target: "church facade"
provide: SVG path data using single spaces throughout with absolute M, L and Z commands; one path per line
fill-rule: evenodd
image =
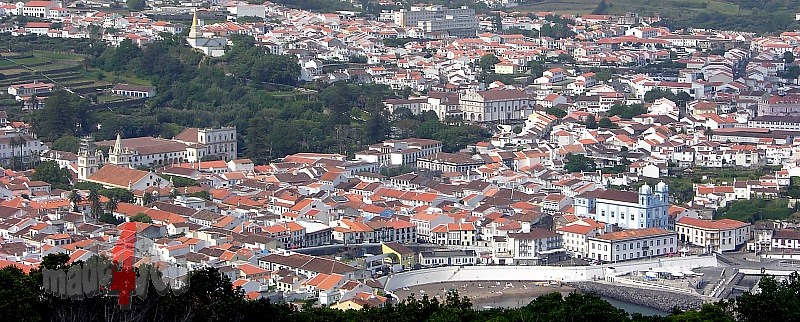
M 664 228 L 668 227 L 669 189 L 665 183 L 661 182 L 654 189 L 646 184 L 641 187 L 638 192 L 610 190 L 591 191 L 575 197 L 574 204 L 574 210 L 576 216 L 589 218 L 626 229 L 638 229 L 656 227 Z
M 227 39 L 219 37 L 209 37 L 203 34 L 201 28 L 202 26 L 199 20 L 197 11 L 195 11 L 193 16 L 192 25 L 186 42 L 193 48 L 203 52 L 205 55 L 213 57 L 219 57 L 225 54 L 225 47 L 227 43 Z

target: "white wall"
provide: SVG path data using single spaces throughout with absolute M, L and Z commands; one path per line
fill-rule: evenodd
M 681 271 L 699 267 L 712 267 L 717 266 L 716 256 L 691 256 L 689 257 L 669 258 L 594 266 L 568 267 L 542 266 L 483 266 L 449 267 L 432 268 L 400 273 L 389 277 L 385 289 L 391 291 L 404 287 L 443 282 L 450 282 L 514 280 L 525 281 L 557 281 L 568 282 L 589 281 L 593 279 L 604 279 L 604 268 L 613 267 L 617 275 L 622 275 L 633 271 L 648 270 L 656 267 L 669 268 L 674 268 Z

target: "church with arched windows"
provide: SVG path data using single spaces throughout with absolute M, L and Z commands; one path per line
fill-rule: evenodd
M 655 227 L 667 228 L 668 224 L 669 194 L 669 188 L 664 182 L 660 182 L 654 188 L 646 184 L 641 187 L 638 192 L 613 190 L 597 190 L 584 193 L 574 198 L 574 211 L 576 216 L 589 218 L 626 229 L 637 229 Z

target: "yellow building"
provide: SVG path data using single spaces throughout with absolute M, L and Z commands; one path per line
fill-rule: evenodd
M 401 264 L 404 269 L 413 267 L 417 262 L 416 257 L 414 251 L 407 247 L 399 243 L 395 242 L 390 242 L 386 243 L 382 243 L 382 254 L 394 254 L 393 264 Z

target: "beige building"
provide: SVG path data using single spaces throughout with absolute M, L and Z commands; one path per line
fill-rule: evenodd
M 464 6 L 452 9 L 439 5 L 433 5 L 431 6 L 413 6 L 408 10 L 403 9 L 393 12 L 393 19 L 396 24 L 401 27 L 416 27 L 420 28 L 427 33 L 438 32 L 446 32 L 451 36 L 457 36 L 474 37 L 478 27 L 478 20 L 475 14 L 475 10 Z
M 186 160 L 189 162 L 195 162 L 203 160 L 204 158 L 219 159 L 227 161 L 236 159 L 238 146 L 236 127 L 223 127 L 221 128 L 187 128 L 175 137 L 174 140 L 187 144 L 186 153 L 187 151 Z
M 707 252 L 719 252 L 735 250 L 740 246 L 745 244 L 750 238 L 751 228 L 751 224 L 730 219 L 712 220 L 707 220 L 688 217 L 682 217 L 675 225 L 675 231 L 679 234 L 680 240 L 696 246 L 704 247 Z
M 417 168 L 428 169 L 434 171 L 440 171 L 444 173 L 451 172 L 458 172 L 463 174 L 467 174 L 485 163 L 481 160 L 476 160 L 465 154 L 443 153 L 437 153 L 433 155 L 417 158 Z
M 661 256 L 677 252 L 678 251 L 677 240 L 677 234 L 662 228 L 654 227 L 649 228 L 625 230 L 609 233 L 587 238 L 588 244 L 588 259 L 593 259 L 602 262 L 614 262 L 648 258 L 654 256 Z
M 494 89 L 494 90 L 471 92 L 467 92 L 460 97 L 460 105 L 464 120 L 472 122 L 502 122 L 508 120 L 522 119 L 526 117 L 525 111 L 531 103 L 528 95 L 521 91 L 516 89 Z

